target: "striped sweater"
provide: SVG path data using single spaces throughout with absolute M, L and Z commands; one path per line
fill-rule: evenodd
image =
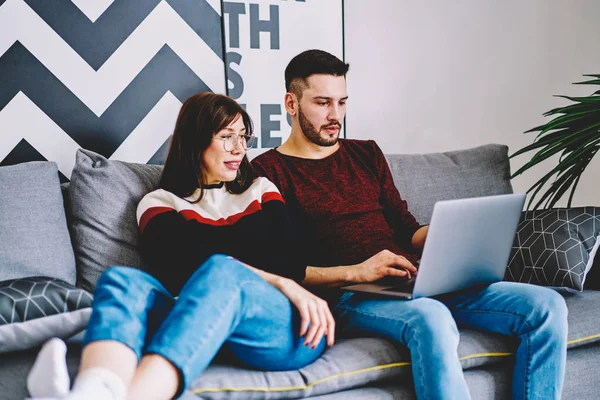
M 205 187 L 203 199 L 197 203 L 191 203 L 201 194 L 199 189 L 190 196 L 184 199 L 162 189 L 156 190 L 146 195 L 140 202 L 137 209 L 137 219 L 141 235 L 141 251 L 148 265 L 148 272 L 160 281 L 173 295 L 177 295 L 185 282 L 202 263 L 213 254 L 224 254 L 232 256 L 254 267 L 299 281 L 304 280 L 306 264 L 301 261 L 283 199 L 275 186 L 265 178 L 260 177 L 242 194 L 230 194 L 223 184 Z

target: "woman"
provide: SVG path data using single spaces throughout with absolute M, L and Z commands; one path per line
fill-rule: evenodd
M 141 250 L 149 265 L 148 273 L 125 267 L 112 267 L 101 276 L 97 284 L 92 313 L 86 334 L 79 373 L 70 393 L 64 357 L 65 344 L 57 339 L 48 342 L 41 351 L 28 379 L 28 387 L 33 398 L 96 399 L 166 399 L 179 396 L 208 365 L 222 346 L 248 366 L 268 370 L 298 369 L 316 360 L 326 346 L 334 343 L 334 321 L 326 302 L 312 294 L 297 283 L 303 280 L 306 266 L 296 252 L 281 196 L 274 185 L 264 178 L 255 178 L 245 152 L 253 143 L 251 120 L 244 109 L 228 97 L 211 93 L 200 93 L 186 100 L 179 114 L 158 190 L 147 194 L 138 205 L 137 215 L 141 236 Z

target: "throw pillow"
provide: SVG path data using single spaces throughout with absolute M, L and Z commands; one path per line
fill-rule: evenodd
M 77 266 L 77 286 L 91 292 L 95 289 L 96 282 L 101 273 L 111 266 L 127 266 L 144 269 L 144 264 L 138 249 L 138 229 L 136 217 L 136 209 L 139 202 L 144 195 L 158 187 L 162 166 L 138 164 L 109 160 L 95 152 L 79 149 L 76 155 L 76 164 L 72 173 L 68 193 L 66 209 L 70 227 Z
M 407 202 L 408 208 L 420 224 L 429 224 L 435 201 L 446 200 L 513 193 L 510 177 L 510 166 L 508 156 L 508 146 L 496 144 L 490 144 L 469 149 L 440 153 L 418 154 L 388 154 L 386 157 L 396 185 L 402 198 Z
M 83 290 L 58 279 L 46 277 L 32 277 L 0 282 L 0 353 L 21 350 L 36 347 L 53 337 L 68 339 L 85 329 L 91 313 L 92 296 Z
M 57 165 L 53 162 L 29 162 L 15 165 L 0 167 L 0 281 L 39 275 L 57 278 L 75 285 L 75 260 L 66 221 Z
M 578 208 L 563 208 L 523 212 L 509 260 L 509 266 L 506 273 L 506 280 L 563 288 L 572 291 L 582 291 L 586 276 L 592 265 L 600 242 L 598 238 L 600 231 L 600 208 L 594 207 L 580 207 Z

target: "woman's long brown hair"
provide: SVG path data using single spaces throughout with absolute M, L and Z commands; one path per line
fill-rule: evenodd
M 252 122 L 247 112 L 234 100 L 226 96 L 208 92 L 201 92 L 187 99 L 182 106 L 178 116 L 159 185 L 163 189 L 169 191 L 182 198 L 190 196 L 200 187 L 201 193 L 195 203 L 202 199 L 206 184 L 206 174 L 203 159 L 203 155 L 215 134 L 228 126 L 238 118 L 242 118 L 248 136 L 253 132 Z M 231 193 L 242 193 L 251 185 L 254 179 L 254 174 L 246 154 L 241 163 L 237 178 L 233 181 L 225 183 L 226 189 Z

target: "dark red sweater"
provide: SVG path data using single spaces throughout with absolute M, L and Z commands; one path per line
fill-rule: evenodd
M 374 141 L 348 140 L 341 139 L 339 151 L 323 159 L 313 160 L 284 155 L 272 149 L 254 159 L 252 163 L 258 174 L 271 180 L 280 190 L 286 202 L 292 222 L 298 227 L 301 250 L 308 265 L 317 266 L 330 266 L 358 264 L 384 249 L 403 255 L 414 263 L 419 258 L 409 242 L 419 225 L 408 209 L 395 186 L 386 160 L 381 150 Z

